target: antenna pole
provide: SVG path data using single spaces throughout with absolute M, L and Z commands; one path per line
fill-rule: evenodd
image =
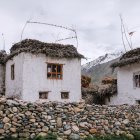
M 5 41 L 4 34 L 2 32 L 3 44 L 3 50 L 5 50 Z

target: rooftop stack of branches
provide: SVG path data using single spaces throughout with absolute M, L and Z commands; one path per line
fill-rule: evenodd
M 112 77 L 106 77 L 104 78 L 103 78 L 101 82 L 102 82 L 103 85 L 108 84 L 117 84 L 117 79 Z
M 101 105 L 105 104 L 106 99 L 110 100 L 110 96 L 111 97 L 117 94 L 117 79 L 112 77 L 106 77 L 108 78 L 103 78 L 102 83 L 103 84 L 99 85 L 95 86 L 95 85 L 92 87 L 89 86 L 88 88 L 83 88 L 82 86 L 82 95 L 83 99 L 86 99 L 89 95 L 90 97 L 91 98 L 90 94 L 91 95 L 92 95 L 94 105 L 95 104 L 101 104 Z
M 0 64 L 4 64 L 5 60 L 5 59 L 7 56 L 6 51 L 2 50 L 0 52 Z
M 119 61 L 112 64 L 111 65 L 112 68 L 120 67 L 128 65 L 135 63 L 140 63 L 140 48 L 136 48 L 136 49 L 131 50 L 122 55 L 122 56 Z
M 66 45 L 54 43 L 46 43 L 36 40 L 30 39 L 26 39 L 18 43 L 14 44 L 10 50 L 10 55 L 6 58 L 8 59 L 22 52 L 32 53 L 33 54 L 37 54 L 41 53 L 46 55 L 47 56 L 51 57 L 64 58 L 84 58 L 84 56 L 82 54 L 78 53 L 77 49 L 72 45 Z
M 83 75 L 81 77 L 81 86 L 84 88 L 90 87 L 89 86 L 91 82 L 91 78 L 87 76 Z

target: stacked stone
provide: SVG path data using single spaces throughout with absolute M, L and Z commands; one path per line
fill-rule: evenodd
M 15 137 L 24 138 L 32 138 L 38 135 L 44 136 L 51 132 L 56 133 L 60 140 L 66 140 L 69 138 L 74 140 L 85 137 L 89 135 L 100 134 L 98 135 L 112 134 L 116 134 L 118 135 L 124 133 L 130 134 L 132 130 L 140 130 L 140 105 L 130 106 L 126 105 L 114 106 L 110 106 L 88 105 L 83 102 L 79 103 L 59 103 L 53 102 L 45 103 L 39 104 L 41 103 L 26 103 L 21 101 L 15 100 L 9 100 L 5 98 L 0 98 L 0 138 L 4 137 L 8 135 Z

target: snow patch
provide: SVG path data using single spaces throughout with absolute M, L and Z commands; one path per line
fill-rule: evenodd
M 88 70 L 94 66 L 97 66 L 95 65 L 106 63 L 112 60 L 120 57 L 123 53 L 124 52 L 118 52 L 116 53 L 108 53 L 102 56 L 101 56 L 94 60 L 83 65 L 82 66 L 82 70 Z

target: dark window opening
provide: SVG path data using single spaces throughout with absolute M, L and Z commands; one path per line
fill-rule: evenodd
M 134 87 L 140 87 L 140 74 L 134 74 Z
M 39 92 L 39 99 L 48 99 L 48 92 Z
M 69 99 L 69 92 L 61 92 L 61 99 Z
M 15 68 L 14 64 L 12 65 L 11 66 L 11 80 L 14 80 L 15 78 Z
M 140 105 L 140 100 L 136 100 L 136 103 Z
M 63 70 L 63 65 L 62 64 L 58 64 L 48 63 L 47 66 L 47 78 L 50 79 L 62 79 L 63 75 L 63 73 L 62 68 Z

